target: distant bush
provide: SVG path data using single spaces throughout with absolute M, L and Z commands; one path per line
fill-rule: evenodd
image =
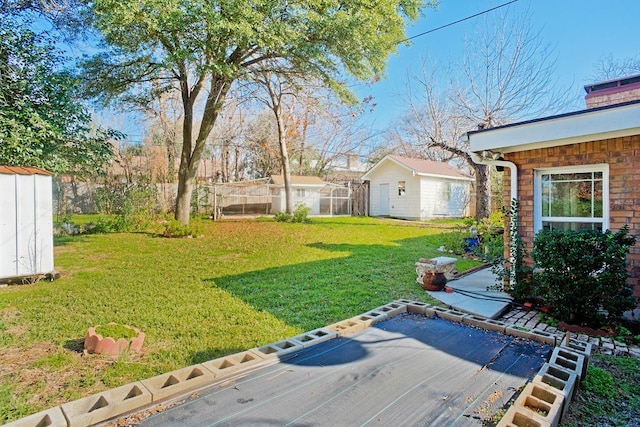
M 171 219 L 166 221 L 164 225 L 164 230 L 162 234 L 165 237 L 173 238 L 190 237 L 196 237 L 200 235 L 202 227 L 198 220 L 193 220 L 190 221 L 189 225 L 185 225 L 181 222 L 175 219 Z
M 636 241 L 635 237 L 628 235 L 628 226 L 614 233 L 608 230 L 603 233 L 596 230 L 571 231 L 542 231 L 535 236 L 532 254 L 536 267 L 541 271 L 534 274 L 534 291 L 552 307 L 552 315 L 563 321 L 594 326 L 599 326 L 603 320 L 620 318 L 624 311 L 635 308 L 635 301 L 631 288 L 627 283 L 628 274 L 626 266 L 626 256 Z
M 303 204 L 297 204 L 292 215 L 286 212 L 278 212 L 275 216 L 275 220 L 278 222 L 287 222 L 302 223 L 306 223 L 310 222 L 310 218 L 308 218 L 311 208 Z

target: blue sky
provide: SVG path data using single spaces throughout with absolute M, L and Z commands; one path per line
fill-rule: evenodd
M 543 41 L 551 45 L 557 58 L 556 75 L 552 76 L 557 80 L 560 88 L 569 90 L 572 97 L 570 111 L 584 108 L 584 84 L 593 83 L 596 62 L 610 54 L 615 60 L 630 57 L 640 57 L 640 0 L 519 0 L 507 7 L 515 13 L 528 8 L 531 15 L 533 29 L 541 29 Z M 471 35 L 480 18 L 475 18 L 414 39 L 412 46 L 401 46 L 396 54 L 389 58 L 386 78 L 370 86 L 360 85 L 356 92 L 362 97 L 373 95 L 377 104 L 373 116 L 377 128 L 383 128 L 402 112 L 404 106 L 401 92 L 405 89 L 408 69 L 420 70 L 422 60 L 435 60 L 439 63 L 446 64 L 463 54 L 464 38 Z M 408 27 L 407 32 L 408 37 L 442 26 L 507 2 L 510 0 L 441 0 L 438 10 L 425 9 L 422 18 Z M 502 8 L 492 13 L 503 13 L 507 8 Z

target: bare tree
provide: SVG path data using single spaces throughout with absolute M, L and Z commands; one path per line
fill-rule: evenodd
M 277 136 L 280 153 L 281 168 L 284 180 L 286 212 L 290 214 L 293 213 L 293 201 L 291 187 L 291 167 L 289 157 L 288 141 L 287 137 L 288 131 L 287 123 L 286 98 L 294 98 L 298 92 L 298 86 L 294 83 L 292 75 L 282 74 L 277 74 L 266 68 L 261 72 L 255 74 L 254 81 L 265 90 L 267 96 L 260 96 L 259 92 L 254 92 L 254 98 L 266 106 L 273 112 L 276 123 Z
M 593 81 L 598 81 L 611 80 L 628 76 L 640 74 L 640 56 L 622 58 L 620 59 L 616 59 L 610 54 L 599 59 L 594 66 L 595 71 L 592 77 Z
M 469 130 L 484 129 L 502 125 L 529 117 L 537 117 L 557 112 L 567 105 L 569 90 L 557 90 L 557 84 L 553 77 L 556 62 L 551 47 L 543 42 L 541 31 L 532 29 L 529 12 L 519 14 L 493 14 L 483 20 L 482 25 L 465 46 L 464 60 L 446 73 L 451 77 L 443 90 L 436 69 L 429 74 L 424 66 L 422 75 L 411 78 L 421 92 L 418 97 L 410 92 L 408 112 L 402 127 L 402 137 L 421 145 L 428 150 L 440 150 L 435 153 L 424 153 L 424 157 L 440 157 L 444 161 L 448 160 L 446 152 L 463 160 L 473 170 L 476 180 L 476 218 L 489 217 L 491 192 L 488 166 L 475 163 L 468 152 L 468 147 L 460 141 L 460 136 Z
M 159 92 L 158 97 L 144 106 L 143 110 L 150 122 L 145 138 L 148 145 L 163 147 L 165 152 L 165 161 L 166 169 L 157 177 L 163 182 L 174 183 L 177 176 L 177 155 L 181 147 L 182 133 L 182 125 L 183 117 L 180 100 L 174 92 Z

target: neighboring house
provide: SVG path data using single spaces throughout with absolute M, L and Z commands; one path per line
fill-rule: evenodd
M 325 190 L 330 187 L 339 187 L 324 181 L 320 178 L 315 176 L 299 176 L 291 175 L 290 179 L 293 201 L 294 210 L 296 205 L 302 204 L 311 208 L 310 215 L 319 215 L 323 210 L 321 205 L 321 201 L 324 197 Z M 272 212 L 275 213 L 286 211 L 286 197 L 284 185 L 284 175 L 272 175 L 270 180 L 272 195 Z
M 535 234 L 542 229 L 578 229 L 617 230 L 628 224 L 631 234 L 638 236 L 640 232 L 640 76 L 585 86 L 588 109 L 484 130 L 469 132 L 467 136 L 471 149 L 481 162 L 505 167 L 505 206 L 514 198 L 519 201 L 519 234 L 530 252 Z M 640 247 L 631 248 L 628 263 L 635 297 L 640 301 Z
M 388 216 L 412 220 L 423 220 L 437 218 L 452 218 L 470 216 L 471 187 L 474 179 L 460 170 L 445 163 L 391 155 L 387 155 L 367 172 L 361 179 L 369 181 L 370 201 L 370 216 Z

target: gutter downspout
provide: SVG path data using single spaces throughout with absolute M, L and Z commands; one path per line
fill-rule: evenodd
M 489 153 L 485 151 L 482 156 L 475 152 L 468 152 L 475 163 L 489 165 L 507 167 L 510 169 L 510 183 L 511 199 L 512 203 L 518 200 L 517 181 L 518 183 L 518 171 L 517 167 L 513 162 L 502 160 L 494 160 L 486 157 Z M 509 237 L 510 241 L 509 252 L 509 260 L 511 267 L 509 278 L 511 286 L 516 285 L 516 273 L 515 268 L 517 255 L 516 242 L 517 244 L 516 238 L 518 231 L 518 226 L 519 222 L 517 209 L 516 211 L 512 212 L 512 217 L 510 223 Z

